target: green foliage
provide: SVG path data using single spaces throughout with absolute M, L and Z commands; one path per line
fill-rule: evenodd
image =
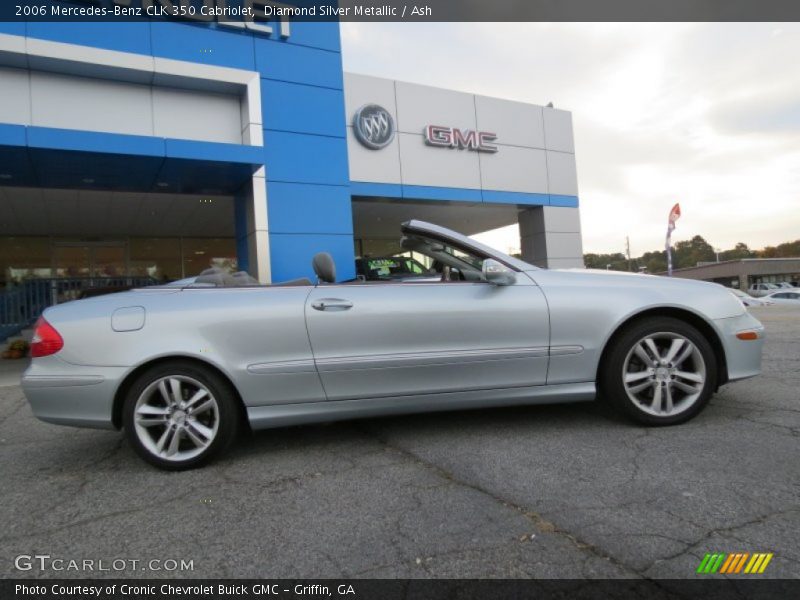
M 667 270 L 666 253 L 663 249 L 643 253 L 640 257 L 632 258 L 630 264 L 623 253 L 602 254 L 590 253 L 583 255 L 586 268 L 626 271 L 630 270 L 636 272 L 644 267 L 648 273 L 659 273 Z M 674 269 L 696 266 L 700 262 L 714 262 L 718 259 L 714 248 L 701 236 L 697 235 L 690 239 L 674 243 L 672 254 Z M 751 258 L 800 257 L 800 240 L 795 241 L 783 243 L 776 246 L 768 246 L 761 250 L 753 251 L 743 242 L 737 243 L 734 248 L 719 252 L 719 261 L 735 260 Z
M 780 244 L 777 246 L 768 246 L 761 250 L 754 253 L 760 258 L 775 258 L 796 257 L 800 256 L 800 239 L 792 242 L 788 242 Z
M 590 254 L 584 254 L 584 263 L 587 268 L 598 269 L 606 269 L 609 264 L 612 270 L 628 270 L 627 258 L 622 253 L 608 254 Z

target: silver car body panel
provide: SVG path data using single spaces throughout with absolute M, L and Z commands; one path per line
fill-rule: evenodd
M 497 389 L 475 390 L 457 393 L 425 394 L 403 397 L 386 397 L 286 405 L 251 407 L 247 410 L 250 423 L 254 430 L 318 422 L 427 412 L 522 405 L 565 403 L 593 400 L 596 392 L 594 382 L 579 384 L 569 384 L 557 386 L 537 386 Z
M 486 282 L 381 282 L 227 288 L 148 288 L 66 303 L 45 310 L 44 316 L 64 338 L 64 348 L 53 356 L 34 359 L 23 377 L 23 388 L 37 417 L 48 422 L 91 427 L 114 427 L 114 402 L 121 385 L 137 369 L 159 359 L 179 357 L 201 361 L 219 370 L 236 388 L 254 428 L 347 418 L 464 408 L 588 400 L 593 398 L 601 354 L 615 331 L 629 319 L 647 310 L 680 310 L 694 315 L 714 330 L 723 349 L 730 381 L 759 373 L 762 341 L 737 340 L 737 332 L 764 329 L 725 288 L 704 282 L 599 271 L 555 271 L 539 269 L 439 226 L 413 221 L 404 225 L 404 233 L 435 237 L 500 262 L 516 273 L 513 285 L 496 285 Z
M 547 384 L 568 383 L 595 379 L 602 352 L 615 331 L 632 317 L 650 310 L 672 309 L 692 313 L 713 327 L 725 348 L 730 381 L 755 374 L 760 368 L 760 356 L 763 339 L 745 342 L 735 339 L 735 332 L 751 329 L 764 332 L 761 324 L 747 312 L 737 299 L 716 284 L 692 280 L 596 270 L 540 270 L 526 272 L 543 290 L 548 302 L 551 332 L 550 347 L 583 346 L 583 352 L 574 354 L 551 356 L 548 371 Z M 740 371 L 729 366 L 741 363 L 738 357 L 743 354 L 754 366 Z

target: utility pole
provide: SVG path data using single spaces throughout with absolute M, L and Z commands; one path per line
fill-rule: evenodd
M 630 245 L 629 236 L 626 236 L 626 254 L 628 262 L 628 266 L 629 272 L 632 272 L 632 265 L 630 249 Z

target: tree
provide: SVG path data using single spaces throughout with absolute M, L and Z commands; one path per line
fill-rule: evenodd
M 622 253 L 604 254 L 596 254 L 590 253 L 584 255 L 584 263 L 586 268 L 599 269 L 608 269 L 626 271 L 628 270 L 628 263 L 627 259 Z
M 691 240 L 685 241 L 680 241 L 674 244 L 673 255 L 673 268 L 683 268 L 696 266 L 700 262 L 712 262 L 716 260 L 716 255 L 713 248 L 702 236 L 696 235 Z
M 737 260 L 747 258 L 752 258 L 756 256 L 756 252 L 750 250 L 746 243 L 738 242 L 733 249 L 724 251 L 719 254 L 720 261 Z
M 673 247 L 673 269 L 695 267 L 699 262 L 716 262 L 716 250 L 701 236 L 697 235 L 690 239 L 676 242 Z M 760 257 L 758 258 L 800 257 L 800 239 L 775 246 L 768 246 L 755 252 L 742 242 L 737 243 L 733 248 L 719 252 L 719 261 Z M 584 261 L 587 268 L 604 269 L 609 265 L 612 270 L 629 271 L 629 261 L 622 253 L 602 254 L 589 253 L 584 255 Z M 664 249 L 646 252 L 641 256 L 630 261 L 630 270 L 637 271 L 643 266 L 650 273 L 664 273 L 667 269 L 666 254 Z
M 758 254 L 761 255 L 761 252 L 774 251 L 774 256 L 761 256 L 767 258 L 775 257 L 779 258 L 792 257 L 796 257 L 800 256 L 800 240 L 794 240 L 796 241 L 779 244 L 777 247 L 767 247 Z

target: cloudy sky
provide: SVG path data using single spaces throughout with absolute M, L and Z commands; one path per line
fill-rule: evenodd
M 713 246 L 727 248 L 742 240 L 754 248 L 800 238 L 800 28 L 800 24 L 474 24 L 342 23 L 342 39 L 345 70 L 540 104 L 550 103 L 573 112 L 582 222 L 585 252 L 621 252 L 628 234 L 633 255 L 662 247 L 667 215 L 674 202 L 680 201 L 683 214 L 673 238 L 675 242 L 701 233 Z M 518 243 L 514 229 L 507 228 L 483 238 L 503 250 Z

